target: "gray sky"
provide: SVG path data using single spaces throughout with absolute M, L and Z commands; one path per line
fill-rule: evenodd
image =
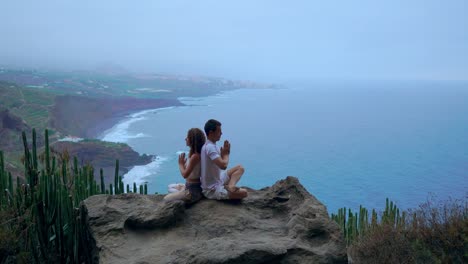
M 468 0 L 381 0 L 273 1 L 247 0 L 225 1 L 217 0 L 207 1 L 105 0 L 29 0 L 2 0 L 0 7 L 2 15 L 0 21 L 0 65 L 43 67 L 62 69 L 92 69 L 105 62 L 112 62 L 133 71 L 214 76 L 262 81 L 280 81 L 301 79 L 468 79 Z

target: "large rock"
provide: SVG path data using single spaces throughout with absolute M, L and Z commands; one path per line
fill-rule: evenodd
M 305 190 L 296 178 L 289 177 L 261 190 L 249 190 L 249 197 L 242 201 L 228 201 L 202 200 L 188 207 L 179 201 L 171 202 L 162 202 L 162 195 L 123 194 L 114 196 L 102 195 L 93 196 L 84 201 L 82 210 L 87 211 L 92 244 L 91 248 L 96 260 L 102 263 L 347 263 L 346 246 L 338 225 L 330 219 L 325 206 Z

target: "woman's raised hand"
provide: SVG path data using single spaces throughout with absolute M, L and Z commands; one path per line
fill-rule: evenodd
M 178 161 L 179 164 L 184 165 L 185 165 L 186 161 L 185 153 L 181 153 L 179 156 Z

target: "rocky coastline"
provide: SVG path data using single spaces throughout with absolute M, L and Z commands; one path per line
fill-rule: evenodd
M 130 114 L 145 110 L 184 105 L 177 99 L 182 96 L 206 96 L 224 91 L 245 88 L 271 89 L 275 86 L 241 81 L 231 81 L 218 78 L 190 78 L 181 76 L 149 75 L 138 75 L 130 74 L 114 76 L 91 73 L 85 75 L 73 72 L 56 74 L 47 72 L 5 69 L 0 75 L 0 149 L 7 154 L 6 167 L 12 172 L 13 176 L 24 179 L 23 166 L 21 159 L 23 148 L 21 133 L 26 132 L 27 138 L 31 137 L 33 127 L 36 131 L 38 151 L 43 151 L 45 129 L 49 129 L 49 142 L 54 143 L 57 150 L 65 150 L 72 147 L 71 155 L 78 155 L 78 160 L 84 164 L 89 162 L 97 172 L 102 168 L 110 173 L 115 165 L 109 166 L 108 161 L 101 155 L 96 154 L 105 146 L 105 142 L 82 145 L 79 141 L 73 147 L 59 143 L 64 138 L 92 140 L 101 138 L 104 133 Z M 128 166 L 121 166 L 120 172 L 124 174 L 135 165 L 146 165 L 155 157 L 142 156 L 137 161 L 134 157 L 137 153 L 129 147 L 120 155 L 111 151 L 108 155 L 117 155 L 114 159 L 119 159 L 120 163 Z M 95 154 L 92 159 L 81 157 L 85 150 Z
M 86 138 L 77 142 L 67 141 L 57 141 L 52 144 L 53 149 L 58 153 L 62 153 L 66 151 L 69 156 L 78 158 L 78 162 L 82 165 L 88 164 L 94 167 L 94 174 L 96 181 L 100 176 L 99 170 L 103 169 L 104 180 L 106 184 L 113 182 L 115 173 L 115 166 L 116 160 L 119 160 L 119 174 L 121 177 L 135 166 L 148 164 L 154 160 L 155 156 L 144 154 L 141 155 L 125 144 L 103 142 L 99 138 L 103 133 L 133 113 L 139 112 L 145 110 L 184 105 L 177 100 L 173 99 L 151 99 L 131 98 L 127 97 L 123 98 L 89 98 L 78 96 L 67 95 L 57 97 L 52 111 L 51 125 L 65 135 L 69 135 L 75 138 Z
M 172 106 L 183 106 L 177 99 L 147 99 L 126 97 L 108 98 L 92 98 L 80 96 L 68 95 L 56 96 L 53 108 L 51 110 L 51 118 L 49 122 L 50 126 L 56 129 L 65 135 L 71 135 L 84 138 L 97 138 L 101 133 L 110 128 L 131 113 L 149 109 L 154 109 Z

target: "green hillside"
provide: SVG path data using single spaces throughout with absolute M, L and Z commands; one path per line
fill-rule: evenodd
M 41 90 L 36 88 L 27 88 L 21 87 L 15 84 L 0 81 L 0 106 L 9 110 L 10 113 L 24 120 L 30 127 L 33 126 L 39 131 L 44 130 L 47 126 L 49 118 L 49 112 L 54 103 L 55 94 L 50 92 Z

